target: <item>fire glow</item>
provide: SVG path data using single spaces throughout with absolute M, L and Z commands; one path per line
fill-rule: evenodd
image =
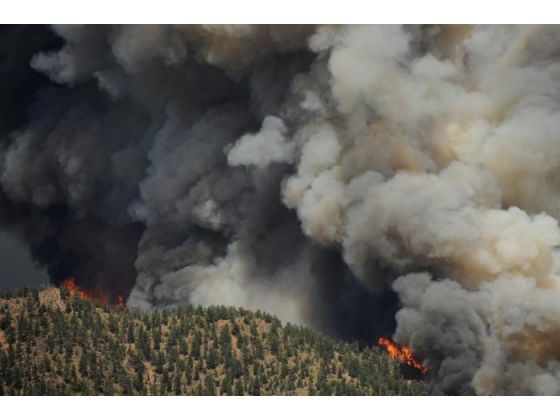
M 109 303 L 109 299 L 107 295 L 101 291 L 97 289 L 92 289 L 84 290 L 79 287 L 76 282 L 75 278 L 68 278 L 61 282 L 60 287 L 68 290 L 71 296 L 78 296 L 78 297 L 90 300 L 106 307 Z M 125 297 L 122 295 L 115 295 L 115 303 L 119 306 L 124 306 L 125 302 Z
M 397 359 L 401 363 L 403 363 L 418 370 L 423 374 L 427 374 L 427 368 L 422 365 L 413 355 L 411 349 L 407 346 L 398 344 L 393 342 L 387 338 L 382 337 L 378 339 L 378 345 L 385 349 L 392 358 Z

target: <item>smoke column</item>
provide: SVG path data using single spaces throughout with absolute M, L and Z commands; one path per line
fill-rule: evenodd
M 335 335 L 370 340 L 384 333 L 409 346 L 428 368 L 428 382 L 445 392 L 489 394 L 560 394 L 560 192 L 560 27 L 450 26 L 235 26 L 58 26 L 36 40 L 11 29 L 3 42 L 27 64 L 0 70 L 0 82 L 17 111 L 3 111 L 0 138 L 0 210 L 3 225 L 25 240 L 36 263 L 46 268 L 54 283 L 73 275 L 80 284 L 100 288 L 113 295 L 126 293 L 130 307 L 149 308 L 188 304 L 222 304 L 264 309 L 288 321 L 305 323 Z M 34 95 L 7 86 L 34 86 Z

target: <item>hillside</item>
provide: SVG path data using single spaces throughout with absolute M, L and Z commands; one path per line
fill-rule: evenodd
M 308 328 L 281 323 L 277 318 L 259 311 L 253 312 L 238 308 L 212 307 L 205 309 L 186 306 L 170 310 L 139 312 L 121 306 L 108 308 L 63 289 L 50 288 L 45 290 L 21 291 L 13 295 L 0 297 L 0 395 L 425 395 L 428 391 L 421 381 L 405 378 L 406 369 L 376 346 L 359 349 L 358 344 L 338 341 L 327 337 Z

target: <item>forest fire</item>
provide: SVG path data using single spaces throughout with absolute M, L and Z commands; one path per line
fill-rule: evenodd
M 60 287 L 68 290 L 72 296 L 78 296 L 92 301 L 107 307 L 109 303 L 109 299 L 107 295 L 101 291 L 97 289 L 93 289 L 85 290 L 81 289 L 77 284 L 75 278 L 68 278 L 61 282 Z M 120 295 L 116 298 L 119 305 L 124 304 L 124 297 Z M 121 300 L 118 300 L 120 296 Z
M 118 307 L 119 306 L 125 306 L 126 304 L 126 298 L 124 295 L 120 295 L 120 294 L 115 296 L 115 301 Z
M 411 350 L 408 346 L 400 345 L 387 338 L 382 337 L 378 339 L 378 345 L 385 349 L 389 354 L 393 358 L 398 360 L 398 361 L 416 369 L 423 374 L 427 374 L 427 368 L 422 365 L 413 355 Z

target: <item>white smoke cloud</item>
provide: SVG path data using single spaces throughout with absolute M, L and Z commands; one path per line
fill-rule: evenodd
M 228 148 L 228 163 L 230 166 L 253 165 L 261 169 L 273 162 L 282 162 L 289 163 L 292 159 L 294 145 L 286 140 L 286 128 L 282 120 L 276 117 L 268 116 L 263 121 L 260 132 L 254 135 L 248 134 L 242 137 L 230 148 Z
M 284 189 L 284 202 L 297 209 L 304 232 L 319 243 L 338 244 L 350 268 L 371 288 L 380 280 L 370 268 L 378 260 L 402 272 L 430 269 L 436 276 L 448 276 L 454 280 L 438 281 L 424 275 L 408 275 L 393 284 L 404 307 L 397 315 L 398 326 L 395 338 L 423 355 L 439 387 L 449 390 L 466 390 L 471 382 L 478 393 L 557 393 L 556 361 L 560 356 L 557 346 L 543 344 L 552 340 L 558 324 L 545 311 L 544 295 L 554 296 L 560 285 L 556 248 L 560 243 L 556 190 L 558 118 L 558 49 L 552 40 L 544 47 L 537 47 L 539 37 L 555 39 L 557 29 L 485 27 L 439 33 L 448 38 L 445 53 L 441 49 L 442 42 L 431 39 L 432 49 L 422 53 L 418 43 L 424 42 L 414 28 L 381 27 L 323 28 L 310 40 L 312 49 L 328 56 L 331 121 L 337 121 L 337 132 L 344 145 L 335 158 L 317 171 L 305 171 L 306 150 L 303 146 L 296 176 L 289 178 Z M 492 304 L 499 297 L 517 310 L 525 306 L 522 299 L 515 299 L 522 291 L 536 303 L 522 314 Z M 322 115 L 309 120 L 298 130 L 305 134 L 324 119 Z M 521 356 L 515 354 L 520 342 L 533 343 Z M 512 316 L 505 322 L 496 323 L 496 316 Z M 512 322 L 516 323 L 515 335 L 510 332 Z M 504 367 L 515 359 L 515 368 Z

